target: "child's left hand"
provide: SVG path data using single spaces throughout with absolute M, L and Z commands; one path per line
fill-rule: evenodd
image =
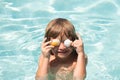
M 78 33 L 77 35 L 79 39 L 74 41 L 72 44 L 72 46 L 76 48 L 76 53 L 77 51 L 78 55 L 84 53 L 84 46 L 82 40 L 82 39 Z

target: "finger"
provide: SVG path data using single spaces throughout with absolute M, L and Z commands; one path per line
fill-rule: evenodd
M 47 38 L 44 38 L 42 42 L 42 47 L 44 47 L 50 44 L 52 42 L 50 41 L 46 42 Z
M 82 39 L 79 33 L 76 33 L 77 36 L 79 40 L 83 40 Z
M 46 49 L 51 49 L 55 47 L 51 45 L 50 46 L 46 46 Z
M 76 48 L 76 47 L 73 42 L 71 45 L 75 50 Z
M 53 48 L 55 47 L 51 45 L 45 46 L 44 44 L 42 47 L 42 51 L 43 50 L 47 51 L 46 50 L 48 51 Z
M 52 41 L 49 41 L 45 43 L 45 46 L 49 45 L 51 42 Z
M 46 50 L 48 50 L 48 51 L 54 48 L 54 46 L 46 46 Z
M 42 42 L 44 43 L 47 39 L 46 37 L 45 37 Z

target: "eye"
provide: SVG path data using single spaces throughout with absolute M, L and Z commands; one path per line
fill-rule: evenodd
M 71 40 L 67 39 L 64 41 L 64 45 L 67 47 L 70 47 L 72 42 Z

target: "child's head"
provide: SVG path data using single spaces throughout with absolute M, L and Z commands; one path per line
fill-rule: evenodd
M 75 39 L 79 39 L 78 38 L 76 34 L 75 29 L 72 23 L 66 19 L 62 18 L 58 18 L 56 19 L 55 19 L 51 21 L 49 22 L 51 23 L 48 23 L 45 34 L 45 36 L 47 39 L 47 41 L 50 41 L 52 39 L 56 39 L 56 38 L 60 40 L 61 44 L 62 43 L 67 39 L 71 39 L 69 40 L 74 41 Z M 75 57 L 77 54 L 73 48 L 73 47 L 70 48 L 72 49 L 71 53 L 74 52 Z
M 54 38 L 52 39 L 59 37 L 61 42 L 67 39 L 69 39 L 73 41 L 76 39 L 78 39 L 77 35 L 76 34 L 75 29 L 72 23 L 66 19 L 60 18 L 59 18 L 52 20 L 47 26 L 45 36 L 46 37 L 48 38 L 46 39 Z

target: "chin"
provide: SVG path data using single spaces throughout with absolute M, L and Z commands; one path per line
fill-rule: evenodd
M 63 59 L 67 58 L 70 54 L 58 53 L 57 57 L 61 59 Z

